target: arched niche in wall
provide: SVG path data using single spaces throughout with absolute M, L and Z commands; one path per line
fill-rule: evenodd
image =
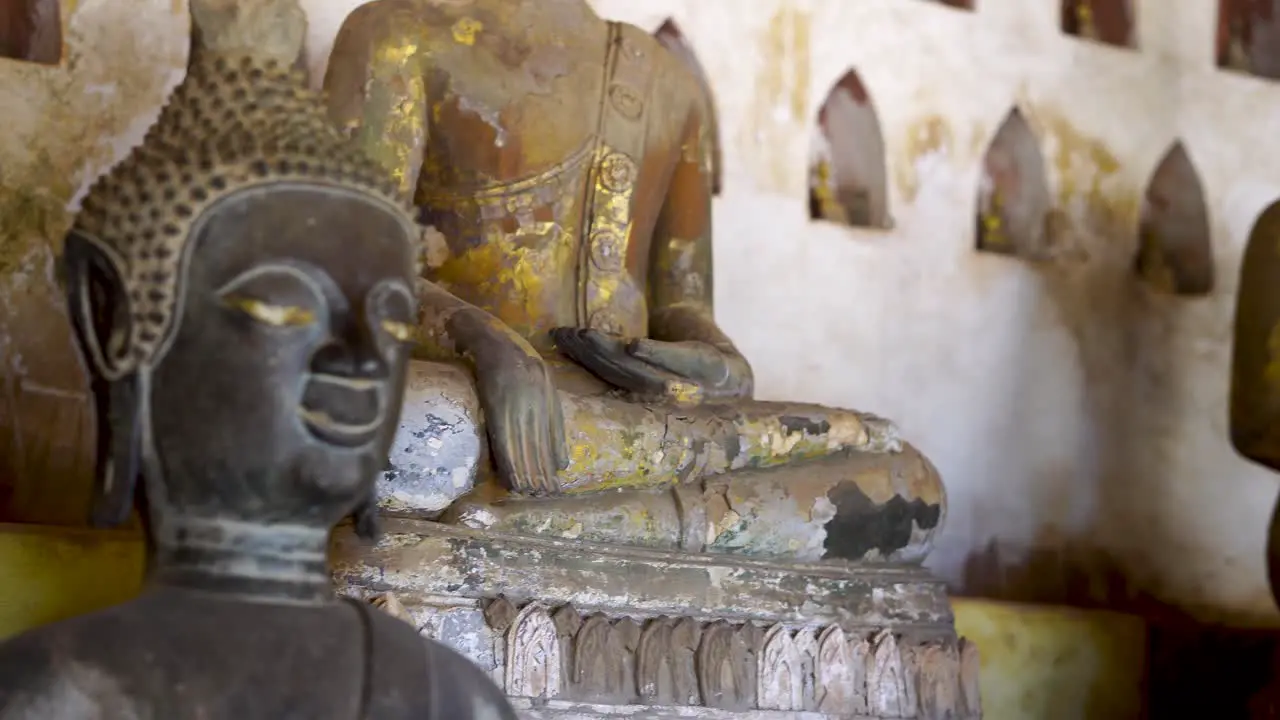
M 1061 29 L 1066 34 L 1120 47 L 1135 47 L 1133 0 L 1061 0 Z
M 812 219 L 829 221 L 858 227 L 889 228 L 892 224 L 889 212 L 885 146 L 879 122 L 872 101 L 856 71 L 851 69 L 833 86 L 819 110 L 810 163 L 810 215 Z
M 1200 179 L 1183 144 L 1179 140 L 1170 148 L 1157 166 L 1146 191 L 1139 226 L 1139 245 L 1135 261 L 1135 269 L 1139 277 L 1160 291 L 1181 295 L 1206 295 L 1212 291 L 1214 283 L 1214 263 L 1210 235 L 1209 216 Z
M 976 246 L 978 250 L 1033 258 L 1038 256 L 1046 244 L 1044 236 L 1052 202 L 1046 179 L 1045 163 L 1036 136 L 1020 111 L 1015 107 L 1006 117 L 996 133 L 984 157 L 977 206 Z
M 1218 24 L 1216 38 L 1216 51 L 1217 65 L 1222 68 L 1241 71 L 1270 79 L 1280 79 L 1280 8 L 1271 0 L 1218 0 Z
M 971 10 L 973 9 L 975 0 L 929 0 L 929 1 L 949 7 L 958 9 Z
M 62 46 L 61 13 L 59 0 L 4 0 L 0 5 L 0 57 L 44 64 L 57 64 L 61 62 Z
M 1252 227 L 1242 259 L 1236 302 L 1229 411 L 1230 436 L 1234 448 L 1244 457 L 1280 472 L 1280 291 L 1280 206 L 1279 200 L 1262 212 Z
M 672 19 L 667 19 L 654 33 L 654 37 L 666 48 L 684 62 L 694 75 L 703 89 L 707 104 L 704 110 L 704 117 L 709 122 L 710 130 L 713 193 L 717 195 L 721 192 L 722 182 L 720 137 L 717 112 L 713 92 L 708 78 L 692 47 Z

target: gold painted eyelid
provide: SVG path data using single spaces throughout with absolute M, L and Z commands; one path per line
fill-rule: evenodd
M 408 324 L 388 319 L 384 319 L 379 323 L 382 329 L 398 342 L 408 342 L 413 338 L 414 330 L 412 326 Z
M 309 325 L 315 321 L 315 313 L 305 307 L 273 305 L 251 297 L 234 296 L 227 299 L 227 304 L 259 322 L 276 327 L 295 327 Z

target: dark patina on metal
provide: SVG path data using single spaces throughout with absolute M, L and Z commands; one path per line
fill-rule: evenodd
M 474 664 L 384 611 L 335 597 L 325 558 L 332 526 L 353 514 L 360 533 L 373 534 L 372 492 L 397 426 L 415 309 L 413 259 L 419 235 L 409 210 L 381 169 L 328 124 L 322 103 L 291 65 L 301 46 L 301 14 L 290 0 L 234 3 L 193 2 L 196 37 L 188 73 L 141 146 L 93 187 L 66 241 L 64 265 L 70 315 L 92 379 L 100 436 L 94 520 L 102 526 L 124 521 L 140 497 L 149 545 L 148 588 L 132 602 L 30 631 L 0 645 L 0 718 L 442 718 L 515 718 L 501 692 Z M 246 43 L 238 31 L 261 34 L 261 44 Z

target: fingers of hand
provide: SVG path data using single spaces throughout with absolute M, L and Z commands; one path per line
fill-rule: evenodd
M 628 349 L 631 355 L 685 378 L 701 383 L 712 385 L 722 382 L 727 374 L 727 369 L 723 356 L 714 348 L 704 343 L 696 342 L 671 343 L 649 340 L 638 340 L 631 343 Z
M 530 458 L 534 484 L 538 489 L 540 494 L 546 494 L 552 491 L 558 469 L 550 430 L 548 426 L 548 415 L 543 408 L 530 407 L 525 418 L 527 442 L 530 446 Z
M 492 455 L 497 475 L 506 481 L 513 492 L 528 493 L 531 489 L 527 483 L 529 477 L 522 466 L 519 457 L 519 439 L 514 435 L 514 431 L 502 422 L 495 420 L 490 423 L 489 436 L 492 447 Z
M 665 378 L 663 370 L 627 353 L 625 344 L 618 338 L 592 330 L 553 331 L 557 346 L 570 357 L 610 384 L 633 392 L 650 393 L 661 392 Z
M 567 445 L 565 422 L 562 408 L 558 394 L 553 388 L 550 394 L 548 411 L 549 425 L 548 432 L 550 445 L 553 455 L 554 469 L 557 473 L 567 467 L 569 463 L 569 453 Z M 558 476 L 553 472 L 552 476 L 558 488 Z

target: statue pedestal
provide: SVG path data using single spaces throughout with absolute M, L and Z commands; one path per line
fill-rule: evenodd
M 529 720 L 608 718 L 696 718 L 772 720 L 839 718 L 980 718 L 977 649 L 956 635 L 945 586 L 922 569 L 823 563 L 783 563 L 732 556 L 661 551 L 490 533 L 418 520 L 388 519 L 379 543 L 367 546 L 344 528 L 335 533 L 335 578 L 342 593 L 383 603 L 428 635 L 456 649 L 487 670 Z

